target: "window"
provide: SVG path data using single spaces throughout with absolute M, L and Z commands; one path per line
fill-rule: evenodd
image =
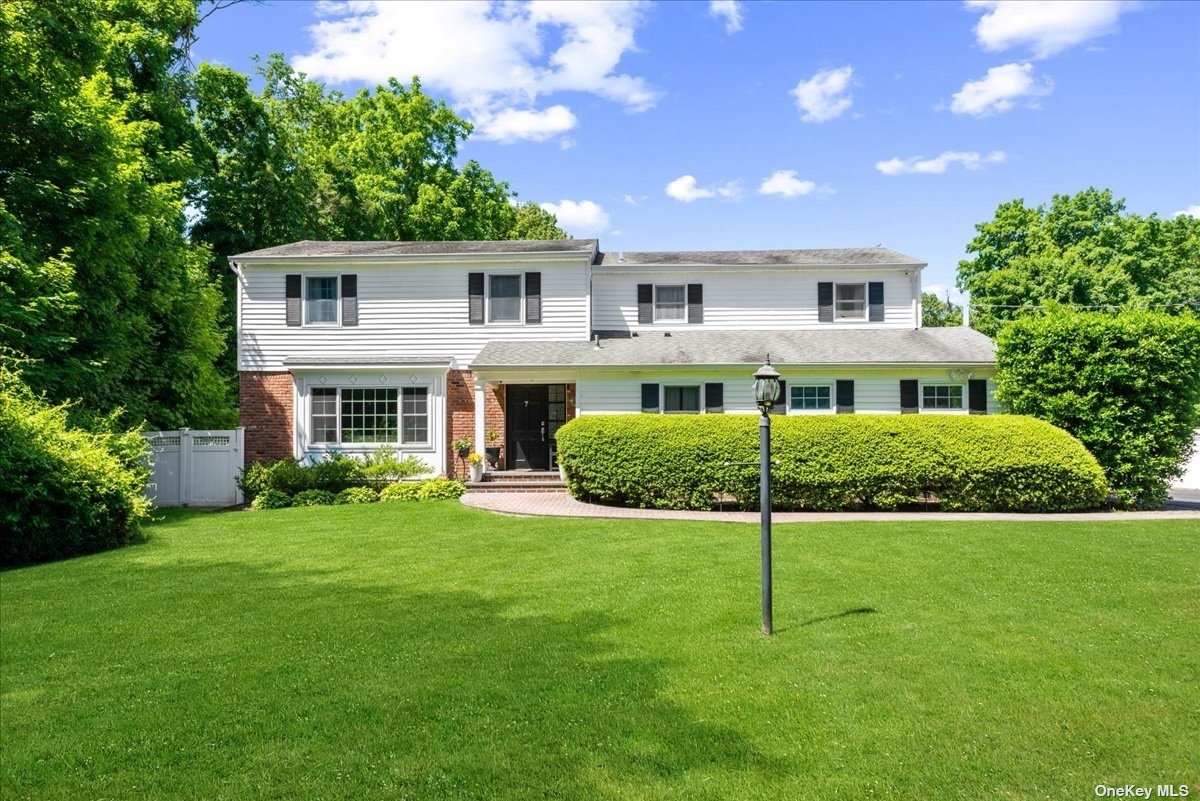
M 338 439 L 337 388 L 315 388 L 312 392 L 312 442 L 317 443 L 336 443 Z
M 305 323 L 311 325 L 336 325 L 338 321 L 338 277 L 329 277 L 310 277 L 306 278 Z
M 830 387 L 826 385 L 800 385 L 791 387 L 791 408 L 795 410 L 831 410 L 831 396 Z
M 686 317 L 686 307 L 685 286 L 654 286 L 654 311 L 655 321 L 684 321 Z
M 552 440 L 556 438 L 557 432 L 566 421 L 566 384 L 550 384 L 547 389 L 548 409 L 547 417 L 548 423 L 548 435 Z
M 403 392 L 401 442 L 405 444 L 429 444 L 428 387 L 404 387 Z
M 866 284 L 837 284 L 835 288 L 835 319 L 866 319 Z
M 349 443 L 395 442 L 397 438 L 397 390 L 392 388 L 342 388 L 341 393 L 341 442 Z
M 925 384 L 922 388 L 922 404 L 925 409 L 963 409 L 963 387 L 959 385 L 945 385 Z
M 522 296 L 520 275 L 489 275 L 489 294 L 490 298 L 489 313 L 489 322 L 521 322 L 521 302 Z
M 664 412 L 669 413 L 700 413 L 700 386 L 667 386 L 663 388 L 664 396 Z

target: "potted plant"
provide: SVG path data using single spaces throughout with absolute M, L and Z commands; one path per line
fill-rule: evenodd
M 500 432 L 493 430 L 488 430 L 485 436 L 486 446 L 485 451 L 487 464 L 493 469 L 498 469 L 501 450 L 499 443 L 500 437 Z
M 484 466 L 484 458 L 482 454 L 472 452 L 467 458 L 469 470 L 469 480 L 472 482 L 480 482 L 483 480 Z
M 452 448 L 459 459 L 463 459 L 467 458 L 471 451 L 472 441 L 468 438 L 459 438 L 452 441 Z

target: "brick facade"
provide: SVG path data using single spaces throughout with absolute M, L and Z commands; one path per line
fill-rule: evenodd
M 276 372 L 242 371 L 239 378 L 239 395 L 240 425 L 245 426 L 245 443 L 244 460 L 246 464 L 263 461 L 293 457 L 293 426 L 294 414 L 293 403 L 294 395 L 292 374 L 285 371 Z

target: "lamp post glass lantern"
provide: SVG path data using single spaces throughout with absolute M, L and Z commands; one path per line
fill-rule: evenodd
M 759 428 L 760 432 L 760 505 L 761 527 L 762 593 L 762 623 L 764 635 L 773 634 L 772 604 L 771 482 L 770 443 L 770 412 L 780 397 L 780 375 L 772 366 L 768 355 L 766 362 L 754 375 L 754 396 L 761 413 Z

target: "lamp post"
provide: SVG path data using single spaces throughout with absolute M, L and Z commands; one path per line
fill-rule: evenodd
M 761 413 L 759 426 L 760 436 L 760 489 L 763 633 L 767 635 L 773 634 L 772 610 L 771 527 L 771 500 L 770 425 L 769 415 L 780 394 L 780 375 L 771 365 L 768 354 L 766 362 L 754 375 L 754 391 L 755 401 Z

